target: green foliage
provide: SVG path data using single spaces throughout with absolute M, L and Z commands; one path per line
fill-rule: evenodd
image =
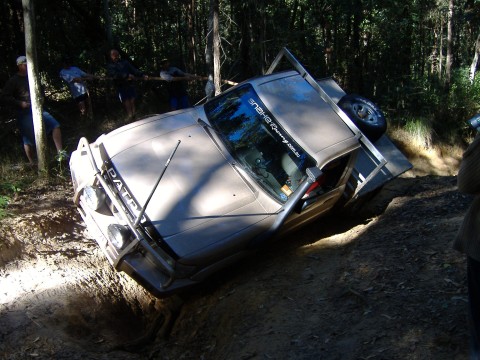
M 452 79 L 452 83 L 447 93 L 441 96 L 442 103 L 435 113 L 435 125 L 437 130 L 442 136 L 442 140 L 451 143 L 463 137 L 464 133 L 467 129 L 466 122 L 470 117 L 476 113 L 479 105 L 478 100 L 479 95 L 478 90 L 468 82 L 468 69 L 460 69 L 455 71 Z
M 16 179 L 13 181 L 4 181 L 0 182 L 0 219 L 6 217 L 8 213 L 7 209 L 13 196 L 22 191 L 22 186 L 23 188 L 24 182 L 20 179 Z
M 412 117 L 405 120 L 404 128 L 406 132 L 410 135 L 410 138 L 418 147 L 429 148 L 432 146 L 434 135 L 434 131 L 431 122 L 432 121 L 425 117 Z
M 395 125 L 417 128 L 431 126 L 430 140 L 453 141 L 468 134 L 464 121 L 477 112 L 480 96 L 478 80 L 472 86 L 468 82 L 468 68 L 471 62 L 479 23 L 476 7 L 470 9 L 466 0 L 455 1 L 452 81 L 449 87 L 445 87 L 445 61 L 447 39 L 448 1 L 388 0 L 380 2 L 357 0 L 276 0 L 268 2 L 256 2 L 252 0 L 220 1 L 221 72 L 224 79 L 239 81 L 264 72 L 281 47 L 288 46 L 315 77 L 332 76 L 349 92 L 357 92 L 377 102 Z M 111 46 L 120 48 L 122 55 L 132 61 L 135 66 L 153 76 L 158 76 L 160 58 L 169 57 L 174 65 L 193 73 L 207 75 L 206 51 L 209 35 L 209 18 L 211 1 L 112 0 L 108 1 L 86 0 L 36 0 L 35 4 L 38 60 L 43 84 L 46 88 L 47 104 L 65 129 L 75 134 L 77 129 L 66 129 L 63 125 L 74 116 L 61 106 L 72 99 L 58 75 L 62 55 L 70 55 L 78 67 L 97 75 L 105 74 L 106 55 Z M 15 57 L 25 53 L 21 1 L 7 0 L 0 3 L 0 21 L 3 25 L 0 40 L 3 55 L 0 59 L 0 83 L 4 82 L 15 70 Z M 112 82 L 102 81 L 89 83 L 96 116 L 118 120 L 121 109 Z M 164 112 L 165 91 L 161 84 L 138 85 L 140 111 Z M 198 89 L 190 88 L 197 101 L 204 85 L 198 82 Z M 0 116 L 0 123 L 5 123 L 6 117 L 3 110 Z
M 1 219 L 7 216 L 8 214 L 6 210 L 7 207 L 10 201 L 10 199 L 8 196 L 0 195 L 0 219 Z
M 408 78 L 393 91 L 388 91 L 389 97 L 385 96 L 382 100 L 383 107 L 390 110 L 386 111 L 390 120 L 394 124 L 405 128 L 405 130 L 412 134 L 418 143 L 428 147 L 434 142 L 438 141 L 452 144 L 471 137 L 471 131 L 466 124 L 467 120 L 480 111 L 480 79 L 471 84 L 468 79 L 468 68 L 464 67 L 453 72 L 451 85 L 448 87 L 436 77 L 424 77 L 416 79 Z
M 67 152 L 64 148 L 56 154 L 54 158 L 55 162 L 55 166 L 54 166 L 53 170 L 57 177 L 62 178 L 60 179 L 65 179 L 67 178 L 69 174 L 68 167 L 68 163 L 69 157 Z

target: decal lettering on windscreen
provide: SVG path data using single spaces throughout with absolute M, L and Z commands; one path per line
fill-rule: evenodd
M 281 142 L 287 146 L 298 159 L 301 156 L 294 146 L 286 136 L 287 135 L 283 134 L 281 129 L 266 112 L 253 98 L 249 98 L 248 102 L 262 118 L 263 120 L 278 137 L 280 138 Z

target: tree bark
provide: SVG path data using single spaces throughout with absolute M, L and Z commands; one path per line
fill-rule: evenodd
M 33 117 L 34 130 L 38 163 L 38 167 L 39 175 L 48 176 L 48 168 L 46 160 L 46 152 L 47 152 L 45 127 L 42 116 L 42 106 L 41 87 L 37 69 L 37 56 L 36 49 L 35 26 L 35 21 L 34 0 L 22 0 L 24 19 L 25 37 L 28 75 L 31 105 L 31 109 Z
M 253 34 L 252 35 L 251 8 L 249 2 L 241 2 L 237 2 L 234 11 L 234 16 L 240 32 L 240 36 L 238 60 L 239 66 L 239 79 L 245 79 L 252 76 L 252 60 L 251 49 Z
M 477 65 L 480 52 L 480 33 L 477 37 L 475 45 L 475 52 L 472 63 L 470 67 L 470 71 L 469 76 L 470 83 L 473 83 L 475 78 L 476 70 Z
M 443 16 L 441 19 L 439 34 L 440 34 L 439 57 L 438 72 L 438 76 L 439 80 L 441 80 L 443 75 L 443 28 L 444 30 L 443 25 L 444 27 Z
M 449 87 L 451 82 L 451 69 L 453 61 L 453 26 L 454 0 L 449 0 L 448 16 L 447 31 L 447 55 L 446 59 L 445 78 L 445 82 L 447 87 Z
M 218 95 L 221 91 L 220 57 L 220 46 L 219 23 L 219 0 L 210 0 L 209 22 L 207 42 L 206 61 L 208 68 L 209 74 L 209 78 L 213 77 L 213 81 L 214 85 L 215 95 Z
M 213 81 L 213 10 L 211 2 L 210 3 L 208 19 L 207 33 L 206 40 L 205 61 L 207 69 L 208 75 Z
M 291 14 L 290 23 L 289 27 L 290 31 L 294 31 L 295 27 L 295 23 L 297 15 L 298 5 L 298 0 L 295 0 L 292 6 Z
M 263 0 L 257 0 L 257 9 L 260 15 L 260 17 L 258 25 L 259 27 L 258 40 L 260 48 L 261 72 L 263 75 L 268 69 L 267 51 L 265 42 L 266 38 L 266 26 L 265 1 Z
M 188 38 L 187 42 L 188 54 L 188 58 L 187 62 L 188 64 L 188 68 L 196 72 L 196 54 L 195 29 L 195 25 L 194 20 L 196 3 L 195 5 L 195 0 L 187 0 L 185 5 L 186 9 L 187 29 Z
M 214 79 L 215 91 L 215 95 L 221 94 L 221 74 L 220 70 L 221 66 L 220 57 L 220 44 L 219 21 L 219 0 L 212 0 L 213 10 L 213 59 Z
M 103 6 L 105 22 L 105 32 L 108 45 L 109 49 L 114 47 L 113 41 L 112 30 L 111 18 L 110 13 L 109 4 L 108 0 L 103 0 Z

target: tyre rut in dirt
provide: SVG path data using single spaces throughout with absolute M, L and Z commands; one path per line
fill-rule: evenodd
M 387 123 L 383 113 L 372 101 L 356 94 L 350 94 L 342 97 L 339 102 L 338 105 L 349 117 L 362 132 L 367 136 L 370 141 L 374 142 L 384 134 L 387 127 Z

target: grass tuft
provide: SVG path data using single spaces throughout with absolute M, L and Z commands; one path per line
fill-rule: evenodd
M 37 176 L 34 170 L 29 166 L 25 164 L 23 165 L 19 165 L 14 163 L 9 159 L 2 158 L 0 162 L 0 219 L 10 215 L 8 211 L 8 207 L 14 197 L 29 187 L 35 180 Z
M 431 121 L 425 118 L 421 117 L 417 117 L 415 118 L 410 118 L 405 121 L 404 130 L 408 134 L 409 140 L 413 145 L 422 148 L 426 149 L 430 149 L 433 145 L 434 137 L 435 133 L 432 126 Z

